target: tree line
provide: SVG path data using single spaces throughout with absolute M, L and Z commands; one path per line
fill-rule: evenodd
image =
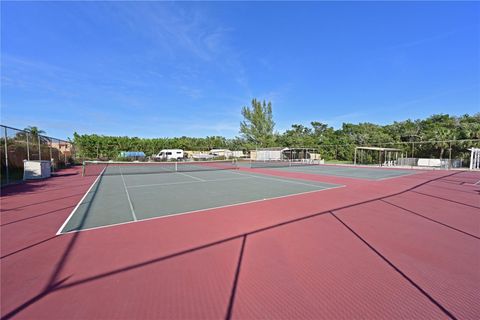
M 255 148 L 276 147 L 305 147 L 319 149 L 323 159 L 351 160 L 355 146 L 368 146 L 397 147 L 409 152 L 413 144 L 415 148 L 416 156 L 441 158 L 446 156 L 447 151 L 451 154 L 452 150 L 457 155 L 465 152 L 467 147 L 478 146 L 478 141 L 464 141 L 460 144 L 449 142 L 449 140 L 471 140 L 480 139 L 480 112 L 472 115 L 452 116 L 445 114 L 436 114 L 424 119 L 398 121 L 385 125 L 381 125 L 367 122 L 355 124 L 351 123 L 343 123 L 342 127 L 337 129 L 318 121 L 313 121 L 307 126 L 300 124 L 294 124 L 284 132 L 275 131 L 272 106 L 271 102 L 261 101 L 253 99 L 250 106 L 244 106 L 241 111 L 244 119 L 240 124 L 239 130 L 240 136 L 233 138 L 227 138 L 220 136 L 208 136 L 204 138 L 197 138 L 184 136 L 171 138 L 148 138 L 107 136 L 94 134 L 83 134 L 73 133 L 78 157 L 87 158 L 104 158 L 113 159 L 117 157 L 121 151 L 142 151 L 149 155 L 156 154 L 162 149 L 177 148 L 187 150 L 199 150 L 205 151 L 216 148 L 247 151 Z

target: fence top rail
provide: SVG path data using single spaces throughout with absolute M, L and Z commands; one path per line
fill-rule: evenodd
M 64 139 L 61 139 L 49 136 L 38 134 L 39 137 L 47 138 L 51 140 L 57 140 L 61 142 L 65 142 L 68 143 L 73 144 L 73 142 L 68 141 Z M 0 127 L 8 129 L 10 129 L 18 131 L 27 133 L 31 133 L 31 131 L 23 129 L 20 129 L 8 126 L 1 124 L 0 123 Z
M 356 149 L 361 150 L 367 150 L 384 151 L 402 151 L 402 149 L 394 148 L 389 148 L 375 147 L 371 147 L 357 146 Z
M 413 144 L 430 143 L 434 143 L 445 142 L 452 143 L 473 142 L 479 142 L 480 144 L 480 139 L 459 139 L 455 140 L 429 140 L 411 141 L 389 142 L 370 142 L 367 144 L 358 145 L 358 147 L 368 147 L 375 144 L 381 144 L 385 145 L 390 144 Z M 355 142 L 351 141 L 352 142 L 347 142 L 339 144 L 324 144 L 320 143 L 318 147 L 327 146 L 343 146 L 347 145 L 351 146 L 355 146 Z

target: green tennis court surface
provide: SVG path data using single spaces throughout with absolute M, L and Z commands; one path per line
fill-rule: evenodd
M 273 166 L 269 168 L 267 164 L 262 168 L 293 172 L 298 172 L 312 174 L 327 175 L 351 178 L 365 179 L 370 180 L 380 180 L 414 174 L 417 172 L 408 170 L 381 168 L 350 167 L 346 166 L 320 165 L 314 165 L 284 166 L 286 167 Z
M 183 172 L 149 173 L 137 173 L 127 172 L 125 167 L 119 168 L 109 167 L 107 172 L 102 173 L 58 232 L 63 233 L 95 228 L 147 219 L 197 211 L 298 194 L 323 190 L 341 186 L 320 182 L 282 178 L 249 173 L 238 170 L 222 170 Z

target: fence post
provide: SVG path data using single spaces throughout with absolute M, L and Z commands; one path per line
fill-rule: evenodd
M 49 145 L 50 157 L 50 165 L 52 169 L 52 171 L 55 171 L 55 166 L 53 165 L 53 161 L 51 160 L 53 160 L 52 156 L 53 158 L 52 151 L 52 140 L 50 137 L 49 141 Z
M 451 169 L 452 165 L 452 159 L 451 157 L 452 153 L 452 148 L 451 141 L 449 141 L 449 169 Z
M 6 184 L 9 184 L 9 171 L 8 158 L 8 154 L 7 137 L 7 129 L 8 128 L 4 127 L 4 139 L 5 137 L 4 143 L 5 153 L 6 177 Z
M 38 141 L 39 155 L 39 161 L 41 161 L 41 146 L 40 139 L 40 135 L 37 134 Z
M 470 150 L 471 150 L 470 163 L 470 170 L 473 170 L 474 168 L 474 156 L 475 148 L 472 147 Z
M 25 131 L 26 138 L 27 148 L 27 160 L 30 160 L 29 144 L 29 132 Z

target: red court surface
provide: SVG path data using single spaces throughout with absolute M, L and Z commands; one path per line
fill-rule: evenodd
M 96 178 L 81 177 L 79 168 L 71 168 L 50 179 L 7 187 L 1 191 L 1 314 L 3 319 L 323 319 L 480 319 L 480 172 L 446 171 L 420 171 L 416 174 L 380 181 L 373 181 L 262 169 L 240 169 L 269 175 L 340 184 L 346 187 L 188 214 L 60 235 L 54 235 Z

